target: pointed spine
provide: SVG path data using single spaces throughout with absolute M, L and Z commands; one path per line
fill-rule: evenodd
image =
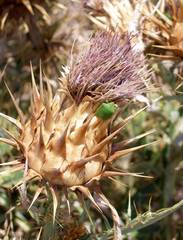
M 30 63 L 31 73 L 32 86 L 33 98 L 35 104 L 37 104 L 37 101 L 41 100 L 40 99 L 40 95 L 38 90 L 37 87 L 35 80 L 34 74 L 33 70 L 32 63 Z
M 122 222 L 116 210 L 104 195 L 101 191 L 97 193 L 99 196 L 110 209 L 111 211 L 114 224 L 113 229 L 114 227 L 114 240 L 121 240 L 123 238 L 122 235 Z
M 56 213 L 58 205 L 58 197 L 56 191 L 53 187 L 50 187 L 50 189 L 53 201 L 53 225 L 54 225 L 56 217 Z
M 136 113 L 127 118 L 124 122 L 120 124 L 116 127 L 115 126 L 115 130 L 108 136 L 98 144 L 95 146 L 92 152 L 94 154 L 96 153 L 107 144 L 109 144 L 116 135 L 119 134 L 119 133 L 129 122 L 131 120 L 144 110 L 144 109 L 148 107 L 145 107 L 141 109 Z
M 5 81 L 4 83 L 9 93 L 12 100 L 17 111 L 20 118 L 20 121 L 23 125 L 25 123 L 25 119 L 24 115 L 22 111 L 18 105 L 15 99 L 8 86 Z
M 10 145 L 14 147 L 18 147 L 17 146 L 16 142 L 13 141 L 9 139 L 4 138 L 0 138 L 0 142 L 2 142 L 6 144 Z
M 41 187 L 37 189 L 33 199 L 28 209 L 28 211 L 29 211 L 35 202 L 38 198 L 42 191 L 43 191 L 44 187 Z
M 95 201 L 92 195 L 87 187 L 81 186 L 73 186 L 75 187 L 71 187 L 70 189 L 76 191 L 74 190 L 78 190 L 82 193 L 89 199 L 90 199 L 90 200 L 93 204 L 96 209 L 103 215 L 103 213 L 99 206 L 98 205 Z
M 113 145 L 112 147 L 113 153 L 115 150 L 115 152 L 122 149 L 123 147 L 132 143 L 135 141 L 147 136 L 155 132 L 157 130 L 153 129 L 151 130 L 150 130 L 144 133 L 134 137 L 135 138 L 133 138 L 126 140 L 120 142 Z
M 22 131 L 22 126 L 20 122 L 13 118 L 5 114 L 1 113 L 0 114 L 1 118 L 2 117 L 11 123 L 15 125 L 18 129 Z
M 121 176 L 131 176 L 136 177 L 147 178 L 151 179 L 154 177 L 150 176 L 146 176 L 141 174 L 142 173 L 136 173 L 124 172 L 117 170 L 119 171 L 105 171 L 102 173 L 102 177 L 106 177 Z
M 157 143 L 157 141 L 156 141 L 149 143 L 145 144 L 135 147 L 130 148 L 115 152 L 115 153 L 111 155 L 107 161 L 109 163 L 113 162 L 115 160 L 120 157 L 124 156 L 130 153 L 145 147 L 155 143 Z
M 20 148 L 20 149 L 24 150 L 24 146 L 22 142 L 20 141 L 15 137 L 14 137 L 12 133 L 11 133 L 6 129 L 2 128 L 2 130 L 12 139 L 10 140 L 14 139 L 12 140 L 17 143 L 17 144 Z
M 7 169 L 3 171 L 0 172 L 0 175 L 4 175 L 8 174 L 21 170 L 23 170 L 23 164 L 19 164 L 21 165 L 11 167 L 11 169 Z
M 39 144 L 40 150 L 44 149 L 45 146 L 43 132 L 43 123 L 41 123 L 40 128 L 39 140 Z
M 44 94 L 43 81 L 42 71 L 41 60 L 40 61 L 40 75 L 39 73 L 40 77 L 39 75 L 40 79 L 40 96 L 43 103 L 44 100 Z
M 20 161 L 16 160 L 14 161 L 2 163 L 1 162 L 0 166 L 5 166 L 16 165 L 20 164 Z

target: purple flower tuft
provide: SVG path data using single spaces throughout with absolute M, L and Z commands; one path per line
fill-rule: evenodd
M 91 40 L 89 49 L 71 68 L 71 70 L 68 81 L 68 87 L 71 94 L 78 104 L 85 96 L 89 96 L 95 100 L 100 102 L 109 101 L 123 101 L 135 97 L 136 95 L 144 93 L 146 90 L 146 82 L 149 76 L 149 72 L 146 65 L 145 60 L 142 53 L 135 51 L 131 44 L 131 38 L 127 35 L 123 35 L 117 33 L 113 34 L 110 32 L 102 31 L 104 32 L 98 32 Z

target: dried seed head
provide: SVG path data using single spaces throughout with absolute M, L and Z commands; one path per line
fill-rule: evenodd
M 127 35 L 113 34 L 110 32 L 98 32 L 91 40 L 89 50 L 83 55 L 81 57 L 71 69 L 71 72 L 68 81 L 68 87 L 71 94 L 78 104 L 86 96 L 90 96 L 96 101 L 100 102 L 107 101 L 123 101 L 133 97 L 144 92 L 146 88 L 146 84 L 145 83 L 149 74 L 142 53 L 136 51 L 132 46 L 130 37 Z

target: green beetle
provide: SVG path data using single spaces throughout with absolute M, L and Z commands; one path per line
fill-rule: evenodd
M 106 120 L 110 118 L 115 112 L 118 107 L 115 103 L 111 102 L 107 103 L 102 103 L 97 109 L 95 114 L 97 117 L 103 119 L 101 120 Z

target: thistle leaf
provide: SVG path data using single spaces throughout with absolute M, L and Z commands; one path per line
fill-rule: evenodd
M 156 212 L 152 212 L 149 210 L 146 212 L 142 214 L 138 214 L 137 217 L 128 222 L 128 224 L 124 226 L 123 227 L 123 234 L 125 234 L 130 233 L 130 232 L 139 230 L 157 222 L 161 220 L 171 214 L 178 210 L 179 208 L 183 206 L 183 200 L 180 201 L 171 207 L 158 210 Z M 105 239 L 111 239 L 113 235 L 113 231 L 111 230 L 104 235 L 106 236 L 101 236 L 100 240 Z

